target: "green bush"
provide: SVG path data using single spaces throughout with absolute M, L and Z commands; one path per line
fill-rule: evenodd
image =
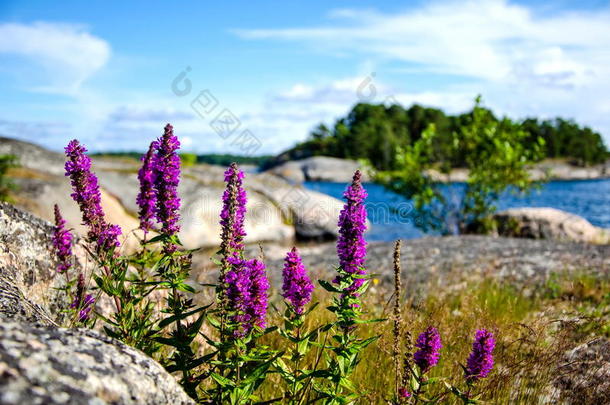
M 538 138 L 535 143 L 528 142 L 529 134 L 518 124 L 507 118 L 497 120 L 491 112 L 481 106 L 480 98 L 477 98 L 472 113 L 462 119 L 460 127 L 451 134 L 450 142 L 432 123 L 415 143 L 397 149 L 395 169 L 375 172 L 375 180 L 391 190 L 413 200 L 416 209 L 421 216 L 421 221 L 415 223 L 424 229 L 432 229 L 445 233 L 488 232 L 496 227 L 491 216 L 496 210 L 496 203 L 503 191 L 526 192 L 536 184 L 530 177 L 527 167 L 543 157 L 544 139 Z M 451 199 L 441 185 L 429 174 L 432 169 L 448 175 L 455 161 L 462 161 L 469 172 L 468 179 L 457 202 Z M 442 155 L 436 152 L 442 148 Z

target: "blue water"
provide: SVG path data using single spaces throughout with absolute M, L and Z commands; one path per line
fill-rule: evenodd
M 585 218 L 593 224 L 601 227 L 610 228 L 610 178 L 600 180 L 566 181 L 554 181 L 544 184 L 541 189 L 532 191 L 529 195 L 517 196 L 507 193 L 501 197 L 498 206 L 499 210 L 517 207 L 550 207 L 576 214 Z M 415 216 L 411 202 L 400 196 L 388 191 L 376 184 L 365 184 L 369 196 L 367 200 L 367 211 L 372 227 L 367 235 L 368 241 L 390 241 L 400 238 L 404 239 L 420 237 L 426 235 L 413 224 Z M 306 182 L 304 187 L 324 193 L 337 198 L 341 198 L 347 184 L 340 183 L 320 182 Z M 447 186 L 448 191 L 454 193 L 461 188 L 460 184 Z

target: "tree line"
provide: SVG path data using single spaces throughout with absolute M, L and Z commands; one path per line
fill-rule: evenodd
M 339 118 L 331 128 L 322 123 L 313 130 L 307 139 L 267 163 L 267 168 L 285 161 L 320 155 L 351 159 L 367 159 L 378 170 L 392 170 L 398 167 L 396 152 L 399 148 L 403 148 L 415 144 L 429 126 L 433 125 L 437 134 L 431 152 L 437 162 L 454 167 L 465 167 L 467 158 L 464 154 L 449 153 L 455 140 L 455 134 L 459 134 L 461 126 L 472 120 L 473 110 L 460 115 L 449 115 L 436 108 L 425 107 L 415 104 L 408 108 L 396 104 L 392 105 L 359 103 L 344 117 Z M 491 110 L 485 109 L 484 114 L 499 125 L 519 125 L 528 135 L 522 140 L 524 148 L 533 147 L 539 144 L 539 139 L 543 139 L 543 150 L 541 156 L 551 158 L 564 158 L 577 165 L 589 165 L 603 162 L 610 156 L 600 134 L 589 127 L 582 126 L 571 120 L 560 118 L 544 120 L 533 118 L 517 121 L 497 117 Z

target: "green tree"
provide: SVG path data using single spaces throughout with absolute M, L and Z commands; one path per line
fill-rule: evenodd
M 472 112 L 460 117 L 460 124 L 457 130 L 451 134 L 451 143 L 444 142 L 444 160 L 450 162 L 462 160 L 464 165 L 469 171 L 468 179 L 458 201 L 452 201 L 447 192 L 447 186 L 435 181 L 430 174 L 432 169 L 447 174 L 452 167 L 435 157 L 435 148 L 440 136 L 434 124 L 429 125 L 418 140 L 412 144 L 399 148 L 396 158 L 397 168 L 393 170 L 375 172 L 375 180 L 391 190 L 413 200 L 421 221 L 415 224 L 424 229 L 434 229 L 446 234 L 456 232 L 488 232 L 495 227 L 491 215 L 495 212 L 497 201 L 502 192 L 508 190 L 512 192 L 526 192 L 536 184 L 529 176 L 527 167 L 543 157 L 544 140 L 540 138 L 530 146 L 526 141 L 530 135 L 519 125 L 506 118 L 497 120 L 490 111 L 482 107 L 478 97 Z
M 395 151 L 399 146 L 411 146 L 421 138 L 424 132 L 430 125 L 434 125 L 436 134 L 430 145 L 430 159 L 449 167 L 466 167 L 466 150 L 453 151 L 454 134 L 471 120 L 472 111 L 461 115 L 446 115 L 442 110 L 414 104 L 409 109 L 397 104 L 391 105 L 359 103 L 344 117 L 338 119 L 332 127 L 321 124 L 313 129 L 308 139 L 276 157 L 264 163 L 264 168 L 268 168 L 286 161 L 306 158 L 312 156 L 322 155 L 353 159 L 367 159 L 378 170 L 398 169 Z M 545 155 L 555 158 L 567 158 L 572 163 L 583 165 L 601 163 L 609 156 L 600 134 L 587 127 L 583 127 L 570 120 L 559 118 L 541 121 L 530 117 L 521 123 L 523 130 L 529 134 L 523 141 L 524 145 L 529 148 L 537 148 L 539 138 L 545 139 Z M 485 109 L 487 119 L 501 125 L 501 121 L 495 116 L 491 110 Z

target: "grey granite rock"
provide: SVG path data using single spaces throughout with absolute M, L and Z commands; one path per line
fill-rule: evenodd
M 553 394 L 550 402 L 574 405 L 582 404 L 593 405 L 605 405 L 610 403 L 610 340 L 603 338 L 598 338 L 590 342 L 577 347 L 567 353 L 564 357 L 556 377 L 553 382 Z
M 142 404 L 155 405 L 166 404 L 179 405 L 194 404 L 172 376 L 165 371 L 162 366 L 144 354 L 98 332 L 86 329 L 61 329 L 50 327 L 40 327 L 14 322 L 3 322 L 0 326 L 0 404 L 15 405 L 93 404 L 97 405 L 108 404 Z
M 288 182 L 276 176 L 264 174 L 248 173 L 244 182 L 248 195 L 248 215 L 245 223 L 247 243 L 290 241 L 296 237 L 300 239 L 331 239 L 337 237 L 336 224 L 342 202 L 326 195 L 303 189 L 297 190 Z M 64 159 L 62 155 L 26 142 L 0 137 L 0 153 L 11 153 L 18 157 L 22 167 L 15 176 L 14 182 L 18 185 L 15 202 L 19 207 L 48 220 L 53 220 L 53 204 L 58 203 L 69 225 L 83 236 L 85 229 L 81 224 L 80 212 L 70 196 L 71 190 L 69 180 L 64 175 Z M 222 193 L 224 189 L 224 167 L 209 165 L 197 165 L 183 168 L 179 191 L 182 204 L 181 215 L 181 239 L 187 248 L 212 247 L 218 246 L 220 233 L 219 220 Z M 128 251 L 137 246 L 138 227 L 136 197 L 139 190 L 137 175 L 139 164 L 136 160 L 103 158 L 96 155 L 93 159 L 93 169 L 98 177 L 102 190 L 102 204 L 108 221 L 121 227 L 125 238 L 122 243 Z M 293 200 L 296 194 L 300 200 Z M 300 199 L 302 193 L 306 198 Z
M 304 181 L 319 181 L 340 182 L 345 183 L 350 182 L 354 172 L 361 166 L 356 161 L 325 156 L 315 156 L 304 159 L 286 162 L 269 170 L 269 172 L 284 178 L 294 183 L 301 183 Z
M 52 228 L 50 224 L 27 213 L 17 209 L 9 204 L 0 202 L 0 317 L 38 322 L 45 324 L 53 324 L 58 320 L 58 316 L 50 316 L 54 313 L 59 313 L 58 308 L 65 305 L 61 297 L 54 288 L 59 287 L 61 282 L 55 270 L 56 264 L 52 250 L 51 234 Z
M 610 230 L 605 229 L 594 226 L 588 221 L 580 216 L 552 208 L 544 207 L 525 207 L 505 210 L 494 215 L 498 225 L 498 233 L 503 236 L 521 237 L 539 239 L 552 239 L 579 242 L 605 244 L 610 243 Z
M 585 271 L 607 276 L 610 272 L 610 245 L 597 245 L 546 240 L 537 240 L 514 238 L 504 238 L 469 235 L 471 236 L 432 237 L 404 240 L 402 244 L 401 257 L 404 287 L 410 294 L 423 295 L 431 288 L 459 288 L 463 282 L 491 278 L 511 283 L 521 288 L 533 289 L 545 282 L 552 273 L 560 274 Z M 337 264 L 336 248 L 334 242 L 325 244 L 305 245 L 299 248 L 305 265 L 315 276 L 330 279 L 334 276 L 334 268 Z M 385 242 L 369 242 L 366 264 L 368 271 L 379 275 L 380 285 L 392 289 L 392 266 L 393 243 Z M 281 269 L 283 258 L 288 247 L 264 245 L 265 261 L 269 269 Z M 269 271 L 275 285 L 280 286 L 281 271 Z M 249 254 L 256 255 L 256 249 L 250 248 Z
M 59 153 L 50 151 L 32 143 L 0 136 L 0 155 L 13 155 L 17 157 L 20 165 L 27 168 L 38 170 L 42 172 L 56 175 L 63 174 L 63 156 Z

